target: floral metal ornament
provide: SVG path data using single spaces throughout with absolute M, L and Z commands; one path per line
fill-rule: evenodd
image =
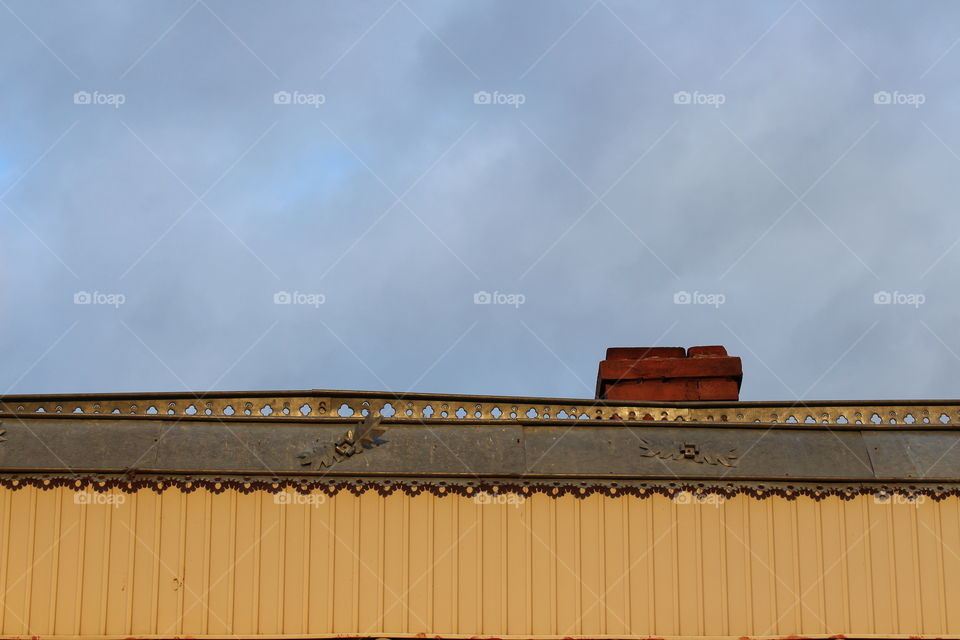
M 380 426 L 381 418 L 375 417 L 371 413 L 355 428 L 349 430 L 335 442 L 316 440 L 310 449 L 303 452 L 298 456 L 302 466 L 312 466 L 316 468 L 331 467 L 341 460 L 363 452 L 365 448 L 372 448 L 381 444 L 379 438 L 387 429 Z
M 689 460 L 699 464 L 718 465 L 729 467 L 737 466 L 738 458 L 735 447 L 723 452 L 703 451 L 700 445 L 694 442 L 685 442 L 668 445 L 652 444 L 644 439 L 640 439 L 640 447 L 643 457 L 657 457 L 663 460 Z

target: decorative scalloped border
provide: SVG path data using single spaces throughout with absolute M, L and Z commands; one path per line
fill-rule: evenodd
M 417 422 L 485 420 L 497 423 L 504 421 L 544 421 L 615 420 L 698 422 L 702 423 L 862 425 L 866 427 L 883 425 L 922 426 L 933 428 L 956 428 L 960 423 L 960 403 L 955 400 L 912 400 L 845 402 L 830 401 L 753 403 L 747 402 L 648 403 L 581 399 L 429 395 L 320 391 L 176 394 L 127 394 L 96 396 L 0 396 L 0 415 L 22 419 L 34 417 L 192 419 L 223 421 L 229 419 L 267 421 L 303 420 L 324 422 L 360 418 L 371 413 L 387 419 L 411 420 Z M 350 410 L 348 415 L 340 415 L 344 409 Z
M 145 488 L 159 493 L 171 487 L 187 493 L 201 489 L 217 494 L 229 489 L 244 493 L 263 491 L 271 494 L 291 489 L 303 494 L 319 491 L 331 496 L 344 491 L 357 496 L 372 490 L 384 496 L 399 492 L 412 496 L 428 493 L 440 497 L 447 495 L 473 497 L 480 494 L 529 496 L 538 493 L 554 497 L 570 496 L 585 498 L 593 495 L 650 497 L 655 494 L 672 497 L 688 492 L 697 497 L 716 496 L 731 498 L 740 494 L 759 499 L 775 496 L 792 499 L 802 496 L 820 500 L 833 496 L 849 500 L 861 495 L 872 495 L 883 498 L 896 495 L 914 499 L 921 496 L 937 500 L 960 495 L 960 484 L 869 484 L 757 483 L 744 481 L 715 484 L 692 481 L 613 481 L 593 479 L 579 481 L 575 479 L 551 481 L 539 479 L 470 480 L 466 479 L 414 479 L 283 477 L 191 476 L 118 476 L 37 474 L 25 475 L 0 475 L 0 487 L 15 490 L 30 487 L 49 489 L 60 487 L 101 492 L 117 490 L 130 494 Z

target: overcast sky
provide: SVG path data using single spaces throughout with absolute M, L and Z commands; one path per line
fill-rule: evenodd
M 745 361 L 742 400 L 956 398 L 960 356 L 958 305 L 960 153 L 960 8 L 955 3 L 825 2 L 548 2 L 295 1 L 42 2 L 0 0 L 0 393 L 34 393 L 323 388 L 592 398 L 598 363 L 608 346 L 722 345 Z

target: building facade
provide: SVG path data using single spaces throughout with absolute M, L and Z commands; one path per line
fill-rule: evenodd
M 685 350 L 611 350 L 599 371 L 597 399 L 573 400 L 320 391 L 236 393 L 4 397 L 0 403 L 0 631 L 1 637 L 258 637 L 623 638 L 960 637 L 960 462 L 958 456 L 960 401 L 813 403 L 739 402 L 740 361 L 713 347 Z

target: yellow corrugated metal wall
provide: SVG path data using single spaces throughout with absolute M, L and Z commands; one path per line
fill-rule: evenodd
M 710 636 L 960 634 L 960 499 L 880 504 L 870 496 L 826 500 L 739 497 L 686 503 L 663 496 L 502 496 L 485 505 L 461 496 L 316 494 L 287 501 L 269 493 L 151 491 L 102 494 L 26 487 L 0 491 L 0 629 L 4 636 L 209 635 L 333 635 L 396 636 L 410 634 L 520 636 Z

